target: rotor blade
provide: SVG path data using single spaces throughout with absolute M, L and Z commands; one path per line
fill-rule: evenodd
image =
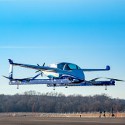
M 44 61 L 43 66 L 45 66 L 45 62 Z
M 98 77 L 90 80 L 91 81 L 95 81 L 103 77 Z
M 125 82 L 125 80 L 122 80 L 113 78 L 109 78 L 105 77 L 107 79 L 118 81 Z
M 40 72 L 42 70 L 38 70 L 34 73 Z
M 107 79 L 118 81 L 125 82 L 125 80 L 123 80 L 112 78 L 102 77 L 99 77 L 95 78 L 89 81 L 95 81 L 102 78 Z
M 43 72 L 40 70 L 38 70 L 34 73 L 42 72 L 40 73 L 42 78 L 43 75 Z
M 8 79 L 12 79 L 10 77 L 4 76 L 2 76 Z
M 10 80 L 16 80 L 20 81 L 27 80 L 31 79 L 33 77 L 19 79 L 14 79 L 10 77 L 4 76 L 2 76 Z
M 40 72 L 42 70 L 38 70 L 34 73 Z M 43 68 L 45 65 L 45 63 L 43 63 Z M 40 66 L 38 63 L 37 66 Z

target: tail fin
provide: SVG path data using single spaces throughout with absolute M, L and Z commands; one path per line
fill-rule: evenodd
M 13 64 L 13 61 L 10 59 L 8 59 L 10 64 Z
M 10 65 L 9 72 L 9 78 L 12 79 L 13 79 L 13 62 L 10 58 L 9 60 Z

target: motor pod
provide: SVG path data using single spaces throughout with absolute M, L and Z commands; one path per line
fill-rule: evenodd
M 111 79 L 110 82 L 112 85 L 115 85 L 115 80 Z

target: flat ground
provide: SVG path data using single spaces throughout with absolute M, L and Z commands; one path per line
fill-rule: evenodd
M 69 117 L 42 117 L 20 116 L 13 117 L 11 116 L 4 116 L 2 117 L 1 115 L 0 120 L 0 125 L 125 125 L 125 118 L 91 118 Z

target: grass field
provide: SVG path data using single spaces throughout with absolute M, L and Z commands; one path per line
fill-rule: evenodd
M 1 117 L 0 120 L 0 125 L 125 125 L 125 119 L 123 118 L 88 118 L 72 117 L 67 118 L 61 117 L 63 118 L 55 117 L 23 117 L 19 116 L 21 117 Z
M 89 113 L 79 114 L 74 113 L 70 114 L 66 114 L 48 113 L 0 113 L 0 125 L 125 125 L 125 113 L 119 113 L 118 117 L 111 117 L 109 114 L 109 116 L 106 114 L 108 116 L 99 118 L 99 114 L 97 113 Z M 80 116 L 81 114 L 81 118 Z
M 100 117 L 100 113 L 98 112 L 94 113 L 0 113 L 0 117 L 24 117 L 22 116 L 29 117 L 76 117 L 91 118 L 96 118 Z M 125 118 L 125 113 L 121 113 L 117 112 L 118 113 L 114 113 L 114 118 Z M 105 117 L 104 117 L 104 113 L 101 114 L 101 118 L 105 118 L 106 117 L 107 118 L 111 118 L 112 116 L 112 114 L 107 112 L 105 113 Z

